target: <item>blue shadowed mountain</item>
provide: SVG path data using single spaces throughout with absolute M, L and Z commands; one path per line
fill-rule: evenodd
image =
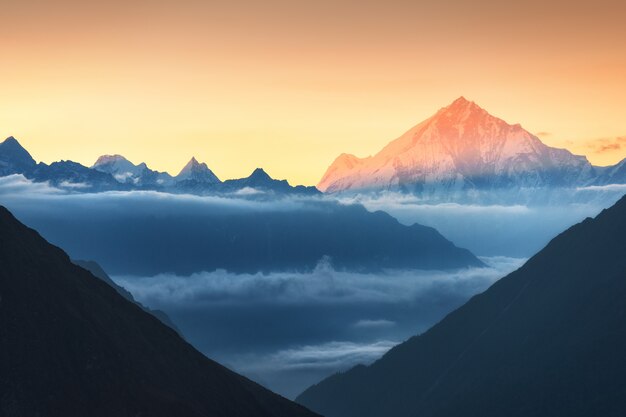
M 54 162 L 49 165 L 42 163 L 37 164 L 32 170 L 24 173 L 26 177 L 36 182 L 47 182 L 52 185 L 60 188 L 72 190 L 78 192 L 93 192 L 115 190 L 126 190 L 130 189 L 129 185 L 118 182 L 112 175 L 88 168 L 78 163 L 71 161 Z
M 12 135 L 0 144 L 0 176 L 4 176 L 14 174 L 21 174 L 32 171 L 36 165 L 35 161 L 29 153 L 19 143 Z
M 334 375 L 302 393 L 297 401 L 328 417 L 443 417 L 556 416 L 583 417 L 591 415 L 617 416 L 626 414 L 625 376 L 626 370 L 626 308 L 626 196 L 619 202 L 593 219 L 589 218 L 559 235 L 518 270 L 503 278 L 483 293 L 475 297 L 422 335 L 416 336 L 394 348 L 370 366 L 358 366 L 347 372 Z
M 155 189 L 161 189 L 172 184 L 173 179 L 168 173 L 151 170 L 144 162 L 137 165 L 134 164 L 127 159 L 120 155 L 103 155 L 97 159 L 96 163 L 91 168 L 98 171 L 110 174 L 119 182 L 138 188 Z
M 150 190 L 173 193 L 187 193 L 200 195 L 241 193 L 250 196 L 261 194 L 280 195 L 316 195 L 321 193 L 314 187 L 292 186 L 285 180 L 277 180 L 270 177 L 260 168 L 254 171 L 252 175 L 246 178 L 229 180 L 222 182 L 205 163 L 199 162 L 193 157 L 174 178 L 167 173 L 150 169 L 146 163 L 135 164 L 120 155 L 102 155 L 91 168 L 72 161 L 55 162 L 49 165 L 42 163 L 37 164 L 28 152 L 19 143 L 15 138 L 10 137 L 0 144 L 0 177 L 19 173 L 31 180 L 38 182 L 47 182 L 55 187 L 76 192 L 98 192 L 116 190 Z
M 39 210 L 31 204 L 16 207 L 16 213 L 21 220 L 40 231 L 45 238 L 63 248 L 75 259 L 96 259 L 112 275 L 126 274 L 148 276 L 167 271 L 182 275 L 203 271 L 223 269 L 235 272 L 312 271 L 321 259 L 329 258 L 335 268 L 356 271 L 380 271 L 384 269 L 452 269 L 484 265 L 471 252 L 457 247 L 432 228 L 416 224 L 407 227 L 385 212 L 370 212 L 360 205 L 344 205 L 330 201 L 316 201 L 275 203 L 228 199 L 188 200 L 184 197 L 162 198 L 150 196 L 121 194 L 99 199 L 47 199 L 47 210 Z
M 321 193 L 314 187 L 309 187 L 300 185 L 293 187 L 285 180 L 276 180 L 271 177 L 261 168 L 256 168 L 251 175 L 245 178 L 226 180 L 223 184 L 223 190 L 228 191 L 235 192 L 238 190 L 250 189 L 260 191 L 283 193 L 288 193 L 292 192 L 297 194 L 308 195 L 316 195 Z

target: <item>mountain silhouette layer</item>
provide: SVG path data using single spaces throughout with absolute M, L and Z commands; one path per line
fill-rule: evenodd
M 416 336 L 394 348 L 370 366 L 358 366 L 347 372 L 335 375 L 310 388 L 298 397 L 297 401 L 328 417 L 424 417 L 569 416 L 621 416 L 626 414 L 626 243 L 626 196 L 594 219 L 588 218 L 555 238 L 521 268 L 500 280 L 482 294 L 478 295 L 422 335 Z
M 59 161 L 48 164 L 36 162 L 13 136 L 0 143 L 0 177 L 11 175 L 20 174 L 35 182 L 46 182 L 62 190 L 77 193 L 115 191 L 147 190 L 178 194 L 215 195 L 235 193 L 241 197 L 272 199 L 277 196 L 292 195 L 319 195 L 320 193 L 315 187 L 298 185 L 293 187 L 285 180 L 272 179 L 262 168 L 257 168 L 249 177 L 227 180 L 223 182 L 211 171 L 207 165 L 192 158 L 176 176 L 172 176 L 165 172 L 154 171 L 143 162 L 136 165 L 120 155 L 101 155 L 91 168 L 73 161 Z
M 269 391 L 203 356 L 171 329 L 133 303 L 125 299 L 106 283 L 72 262 L 62 250 L 46 242 L 37 232 L 22 225 L 5 208 L 0 207 L 0 413 L 3 417 L 42 416 L 203 416 L 207 417 L 314 416 L 310 411 Z
M 342 270 L 373 272 L 389 269 L 453 269 L 485 265 L 469 251 L 458 247 L 432 228 L 416 224 L 407 227 L 385 212 L 369 212 L 361 205 L 344 205 L 329 201 L 306 202 L 293 208 L 261 204 L 249 207 L 239 205 L 201 204 L 197 206 L 159 199 L 136 202 L 123 199 L 119 200 L 109 199 L 110 203 L 123 209 L 111 210 L 109 205 L 93 204 L 86 211 L 63 204 L 41 211 L 17 209 L 16 213 L 28 225 L 35 228 L 50 241 L 63 248 L 75 259 L 96 259 L 112 275 L 128 275 L 151 276 L 165 272 L 187 275 L 197 272 L 223 269 L 238 273 L 250 273 L 280 271 L 312 271 L 321 259 L 329 257 L 333 267 Z

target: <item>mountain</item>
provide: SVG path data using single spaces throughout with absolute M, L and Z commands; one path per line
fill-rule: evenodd
M 74 192 L 96 192 L 116 190 L 152 190 L 173 193 L 189 193 L 201 195 L 238 193 L 242 196 L 252 197 L 260 193 L 312 195 L 320 194 L 316 187 L 292 186 L 285 180 L 274 180 L 263 170 L 258 168 L 247 178 L 228 180 L 223 183 L 208 167 L 205 163 L 200 163 L 194 157 L 189 161 L 177 176 L 173 177 L 167 173 L 151 170 L 144 162 L 136 165 L 121 155 L 101 155 L 90 169 L 74 161 L 61 161 L 50 164 L 37 163 L 15 138 L 10 137 L 0 144 L 0 177 L 15 174 L 21 174 L 34 182 L 48 182 L 53 186 Z
M 91 169 L 72 161 L 58 161 L 50 164 L 40 163 L 30 171 L 24 174 L 28 178 L 36 182 L 47 182 L 56 187 L 71 190 L 75 192 L 94 192 L 114 190 L 127 190 L 130 188 L 119 182 L 110 174 Z
M 594 185 L 598 185 L 619 184 L 624 183 L 624 179 L 626 178 L 626 159 L 624 159 L 615 165 L 603 168 L 600 175 L 598 177 L 594 182 Z
M 573 155 L 569 151 L 546 146 L 538 138 L 522 128 L 519 124 L 511 125 L 491 115 L 474 103 L 461 97 L 429 118 L 390 143 L 374 156 L 359 158 L 353 155 L 341 154 L 329 167 L 317 187 L 324 192 L 353 192 L 373 190 L 389 190 L 415 193 L 431 196 L 446 194 L 451 195 L 459 191 L 475 189 L 487 190 L 529 187 L 562 187 L 581 186 L 590 183 L 596 176 L 595 169 L 584 156 Z M 619 181 L 626 182 L 626 175 Z
M 275 204 L 271 202 L 230 202 L 226 199 L 201 201 L 183 205 L 177 200 L 149 196 L 139 201 L 118 196 L 109 196 L 107 205 L 95 204 L 89 206 L 89 210 L 77 209 L 61 201 L 52 202 L 48 210 L 20 206 L 16 207 L 16 214 L 30 226 L 36 228 L 48 240 L 64 248 L 75 259 L 98 259 L 101 265 L 112 274 L 151 276 L 167 271 L 179 275 L 222 269 L 238 273 L 250 273 L 278 271 L 311 271 L 323 257 L 330 257 L 334 268 L 356 271 L 378 271 L 385 269 L 452 269 L 484 265 L 471 252 L 457 247 L 432 228 L 416 224 L 407 227 L 385 212 L 369 212 L 363 206 L 316 200 Z M 124 207 L 112 212 L 110 207 Z
M 164 324 L 176 331 L 179 335 L 183 336 L 181 332 L 166 313 L 161 310 L 153 310 L 144 306 L 135 300 L 131 293 L 124 288 L 116 284 L 108 275 L 97 262 L 93 261 L 79 260 L 72 260 L 73 263 L 83 268 L 92 273 L 92 275 L 102 280 L 116 290 L 116 292 L 129 301 L 137 305 L 145 311 L 151 314 L 160 320 Z
M 245 178 L 226 180 L 223 184 L 222 190 L 226 192 L 235 192 L 243 190 L 268 192 L 290 194 L 317 195 L 321 193 L 314 187 L 309 187 L 300 185 L 293 187 L 285 180 L 276 180 L 271 177 L 261 168 L 256 168 L 251 175 Z
M 37 164 L 27 150 L 23 148 L 15 138 L 11 136 L 0 144 L 0 177 L 15 174 L 21 174 L 34 182 L 48 182 L 54 186 L 77 192 L 115 190 L 124 189 L 124 186 L 117 181 L 111 175 L 93 170 L 75 162 L 69 161 L 63 161 L 55 162 L 49 165 L 42 163 Z
M 389 417 L 554 416 L 582 417 L 592 415 L 617 416 L 626 415 L 626 354 L 626 307 L 626 196 L 611 208 L 572 227 L 557 237 L 519 269 L 498 281 L 482 294 L 478 295 L 426 332 L 395 347 L 371 366 L 358 366 L 347 372 L 335 375 L 310 388 L 298 397 L 298 401 L 328 417 L 371 417 L 384 415 Z
M 217 176 L 211 171 L 205 163 L 199 163 L 193 156 L 190 161 L 186 164 L 180 172 L 175 178 L 177 182 L 186 181 L 191 181 L 208 184 L 216 184 L 221 182 Z
M 27 150 L 23 148 L 13 136 L 10 136 L 1 143 L 0 144 L 0 176 L 4 176 L 14 174 L 22 174 L 31 170 L 35 167 L 36 163 Z
M 111 174 L 117 181 L 134 185 L 140 187 L 164 187 L 170 185 L 173 180 L 169 174 L 164 172 L 152 171 L 144 162 L 136 165 L 131 162 L 122 156 L 117 155 L 106 155 L 100 156 L 91 168 L 101 172 Z
M 66 254 L 17 221 L 6 209 L 0 207 L 0 398 L 0 415 L 7 417 L 20 416 L 178 416 L 305 417 L 315 415 L 205 357 L 158 320 L 121 296 L 111 287 L 84 269 L 72 263 Z

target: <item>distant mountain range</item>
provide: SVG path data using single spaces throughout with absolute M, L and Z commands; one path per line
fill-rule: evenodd
M 39 182 L 47 181 L 55 186 L 76 191 L 130 190 L 134 189 L 155 190 L 176 193 L 211 194 L 241 192 L 250 195 L 259 192 L 314 195 L 320 193 L 356 193 L 388 191 L 416 194 L 430 199 L 443 200 L 459 199 L 475 191 L 487 191 L 510 192 L 515 190 L 569 188 L 614 184 L 626 184 L 626 158 L 614 166 L 604 167 L 593 166 L 584 156 L 575 155 L 567 150 L 547 146 L 537 137 L 516 124 L 512 125 L 490 114 L 473 102 L 461 97 L 390 143 L 375 155 L 363 158 L 343 153 L 331 164 L 316 187 L 292 186 L 287 182 L 273 179 L 259 168 L 246 178 L 221 181 L 206 164 L 192 158 L 177 176 L 152 170 L 144 163 L 136 165 L 120 155 L 102 155 L 90 169 L 72 161 L 61 161 L 50 164 L 36 163 L 29 153 L 11 136 L 0 144 L 0 176 L 20 174 Z
M 317 186 L 320 191 L 331 193 L 344 192 L 395 191 L 419 194 L 428 197 L 449 195 L 468 190 L 500 190 L 528 188 L 576 187 L 614 183 L 626 183 L 626 159 L 613 167 L 595 167 L 583 156 L 573 155 L 570 151 L 550 147 L 544 144 L 534 135 L 523 129 L 519 124 L 511 125 L 491 115 L 473 102 L 461 97 L 386 146 L 374 156 L 361 158 L 348 154 L 342 154 L 332 163 Z
M 209 194 L 236 193 L 247 196 L 264 193 L 281 194 L 316 195 L 321 193 L 314 187 L 292 186 L 285 180 L 272 179 L 263 169 L 258 168 L 247 178 L 222 181 L 211 171 L 205 163 L 200 163 L 193 157 L 177 176 L 152 170 L 144 163 L 136 165 L 120 155 L 106 155 L 99 157 L 94 165 L 90 168 L 72 161 L 61 161 L 50 164 L 38 163 L 34 160 L 27 150 L 23 148 L 15 138 L 10 137 L 0 144 L 0 177 L 19 173 L 36 182 L 47 182 L 56 187 L 77 192 L 93 192 L 119 190 L 151 190 L 175 193 Z
M 584 417 L 592 415 L 613 416 L 626 415 L 626 326 L 626 196 L 619 201 L 594 219 L 589 218 L 558 236 L 518 270 L 500 280 L 423 334 L 412 338 L 394 348 L 370 366 L 358 366 L 344 373 L 337 374 L 310 388 L 296 400 L 327 417 L 526 417 L 555 416 Z
M 223 269 L 238 273 L 250 273 L 280 271 L 312 271 L 323 258 L 328 258 L 335 269 L 368 272 L 389 269 L 412 269 L 443 270 L 485 265 L 467 249 L 459 248 L 432 228 L 416 224 L 407 227 L 385 212 L 369 212 L 361 205 L 345 205 L 332 201 L 308 201 L 289 207 L 267 203 L 225 205 L 221 202 L 198 202 L 194 204 L 182 204 L 177 200 L 153 198 L 138 201 L 120 196 L 110 196 L 105 204 L 74 205 L 61 199 L 49 202 L 46 210 L 41 210 L 37 204 L 17 205 L 15 214 L 28 225 L 37 229 L 46 239 L 63 248 L 75 259 L 96 259 L 112 275 L 152 276 L 166 271 L 181 275 Z
M 106 283 L 72 262 L 62 250 L 49 244 L 36 232 L 19 223 L 4 207 L 0 207 L 0 353 L 0 415 L 7 417 L 36 416 L 151 417 L 234 417 L 314 417 L 314 413 L 271 392 L 207 358 L 186 342 L 174 331 L 117 292 Z

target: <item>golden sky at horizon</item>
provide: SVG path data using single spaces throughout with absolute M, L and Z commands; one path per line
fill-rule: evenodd
M 343 151 L 365 157 L 462 95 L 510 123 L 519 123 L 551 146 L 565 147 L 599 165 L 614 164 L 626 156 L 626 5 L 619 1 L 565 2 L 506 4 L 494 0 L 422 2 L 320 1 L 302 3 L 282 0 L 213 2 L 157 0 L 149 1 L 112 0 L 104 4 L 79 1 L 0 0 L 0 54 L 4 58 L 0 70 L 0 137 L 13 135 L 40 161 L 71 159 L 90 166 L 100 154 L 121 153 L 132 161 L 175 174 L 193 156 L 207 163 L 221 179 L 246 176 L 259 165 L 276 178 L 287 178 L 293 183 L 316 184 L 330 163 Z

